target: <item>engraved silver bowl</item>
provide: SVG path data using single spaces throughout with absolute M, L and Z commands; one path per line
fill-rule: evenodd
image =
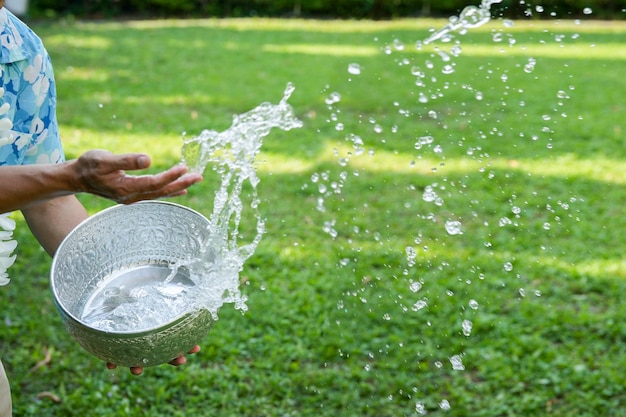
M 206 309 L 191 309 L 168 321 L 135 331 L 104 331 L 89 325 L 82 319 L 86 304 L 97 293 L 110 286 L 130 289 L 150 281 L 164 280 L 170 273 L 170 265 L 180 261 L 197 258 L 210 237 L 209 222 L 203 215 L 182 205 L 160 201 L 149 201 L 126 205 L 119 205 L 104 210 L 88 218 L 67 235 L 59 247 L 53 259 L 51 271 L 51 287 L 54 301 L 68 332 L 87 351 L 106 362 L 126 367 L 147 367 L 165 363 L 189 351 L 207 335 L 213 322 L 211 315 Z M 173 280 L 193 287 L 188 271 L 180 267 Z

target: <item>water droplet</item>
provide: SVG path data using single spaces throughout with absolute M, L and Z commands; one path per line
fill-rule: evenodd
M 451 406 L 448 400 L 444 399 L 439 403 L 440 410 L 441 409 L 447 411 L 451 409 Z
M 471 334 L 472 329 L 473 327 L 473 323 L 469 320 L 463 320 L 462 325 L 463 336 L 469 337 Z
M 425 78 L 426 74 L 417 66 L 413 66 L 411 70 L 412 75 L 420 79 Z
M 425 145 L 429 145 L 433 143 L 434 139 L 432 136 L 422 136 L 424 137 L 420 137 L 415 143 L 414 147 L 419 150 L 420 149 Z
M 427 202 L 432 202 L 436 200 L 438 196 L 436 193 L 433 189 L 433 187 L 429 185 L 430 186 L 426 186 L 422 196 L 423 200 Z
M 447 52 L 439 50 L 438 53 L 441 58 L 443 62 L 448 62 L 451 60 L 450 56 Z
M 413 247 L 409 246 L 408 245 L 405 249 L 405 250 L 407 261 L 408 266 L 410 267 L 415 265 L 415 260 L 417 256 L 417 252 L 416 251 Z
M 506 217 L 501 217 L 499 221 L 499 226 L 502 227 L 509 225 L 510 225 L 513 223 L 512 220 Z
M 455 45 L 451 48 L 450 52 L 454 57 L 458 57 L 461 55 L 462 51 L 462 49 L 460 45 Z
M 462 229 L 462 223 L 458 221 L 450 220 L 445 222 L 445 228 L 449 235 L 459 235 L 463 234 Z
M 506 262 L 503 267 L 505 271 L 509 272 L 513 270 L 513 264 L 510 262 Z
M 360 65 L 357 63 L 350 63 L 348 67 L 348 71 L 350 74 L 357 75 L 361 74 L 362 69 Z
M 340 93 L 336 92 L 332 92 L 325 100 L 325 102 L 327 105 L 331 105 L 337 103 L 341 101 L 341 97 Z
M 587 7 L 583 9 L 583 13 L 586 15 L 591 15 L 593 13 L 592 8 L 588 7 Z
M 411 282 L 410 286 L 410 290 L 414 293 L 418 292 L 422 288 L 422 284 L 419 282 Z
M 418 311 L 426 307 L 427 306 L 427 302 L 424 300 L 419 300 L 412 306 L 412 310 L 414 311 Z
M 463 364 L 462 359 L 460 355 L 455 355 L 449 358 L 449 359 L 453 369 L 456 370 L 465 370 L 465 368 Z
M 479 304 L 476 300 L 472 299 L 471 299 L 468 304 L 469 304 L 469 307 L 474 310 L 478 309 L 479 305 Z
M 527 63 L 526 63 L 524 67 L 524 71 L 527 73 L 532 73 L 534 70 L 536 64 L 536 60 L 533 58 L 529 58 Z
M 490 15 L 488 9 L 484 9 L 483 7 L 467 6 L 461 12 L 458 19 L 461 24 L 463 28 L 474 28 L 479 26 L 485 23 L 490 20 Z
M 442 73 L 447 75 L 450 74 L 454 73 L 455 70 L 454 69 L 453 65 L 445 65 L 442 69 Z
M 422 415 L 428 414 L 426 408 L 424 404 L 420 402 L 417 402 L 415 406 L 415 410 L 417 414 Z

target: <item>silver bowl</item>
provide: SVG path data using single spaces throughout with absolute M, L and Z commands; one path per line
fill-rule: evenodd
M 162 313 L 171 313 L 171 307 L 159 306 L 137 313 L 135 318 L 144 324 L 125 328 L 95 326 L 88 315 L 108 312 L 124 303 L 124 296 L 147 285 L 160 285 L 166 281 L 177 288 L 192 292 L 194 285 L 186 268 L 171 269 L 172 265 L 202 256 L 206 257 L 206 244 L 210 239 L 209 221 L 199 213 L 181 205 L 158 200 L 111 207 L 92 216 L 80 224 L 63 240 L 53 259 L 51 271 L 51 287 L 54 301 L 68 332 L 87 351 L 104 361 L 126 367 L 147 367 L 165 363 L 189 351 L 207 335 L 213 322 L 212 316 L 207 310 L 178 305 L 181 313 L 162 319 Z M 124 305 L 133 313 L 136 304 Z

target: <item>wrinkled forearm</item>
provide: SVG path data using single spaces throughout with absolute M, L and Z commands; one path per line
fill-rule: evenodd
M 77 193 L 81 191 L 74 164 L 75 160 L 58 164 L 50 164 L 19 166 L 0 166 L 0 213 L 26 209 L 52 199 Z

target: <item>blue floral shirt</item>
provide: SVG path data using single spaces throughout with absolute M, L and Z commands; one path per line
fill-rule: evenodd
M 51 60 L 40 38 L 21 21 L 5 8 L 0 8 L 0 165 L 18 165 L 62 162 L 65 158 L 61 144 L 56 116 L 56 90 Z
M 0 8 L 0 165 L 19 165 L 63 162 L 64 158 L 56 116 L 56 96 L 54 76 L 50 58 L 39 37 L 14 15 L 4 8 Z M 12 254 L 18 244 L 11 238 L 16 223 L 9 217 L 10 213 L 0 214 L 0 285 L 6 285 L 9 281 L 7 270 L 14 262 L 16 256 Z

